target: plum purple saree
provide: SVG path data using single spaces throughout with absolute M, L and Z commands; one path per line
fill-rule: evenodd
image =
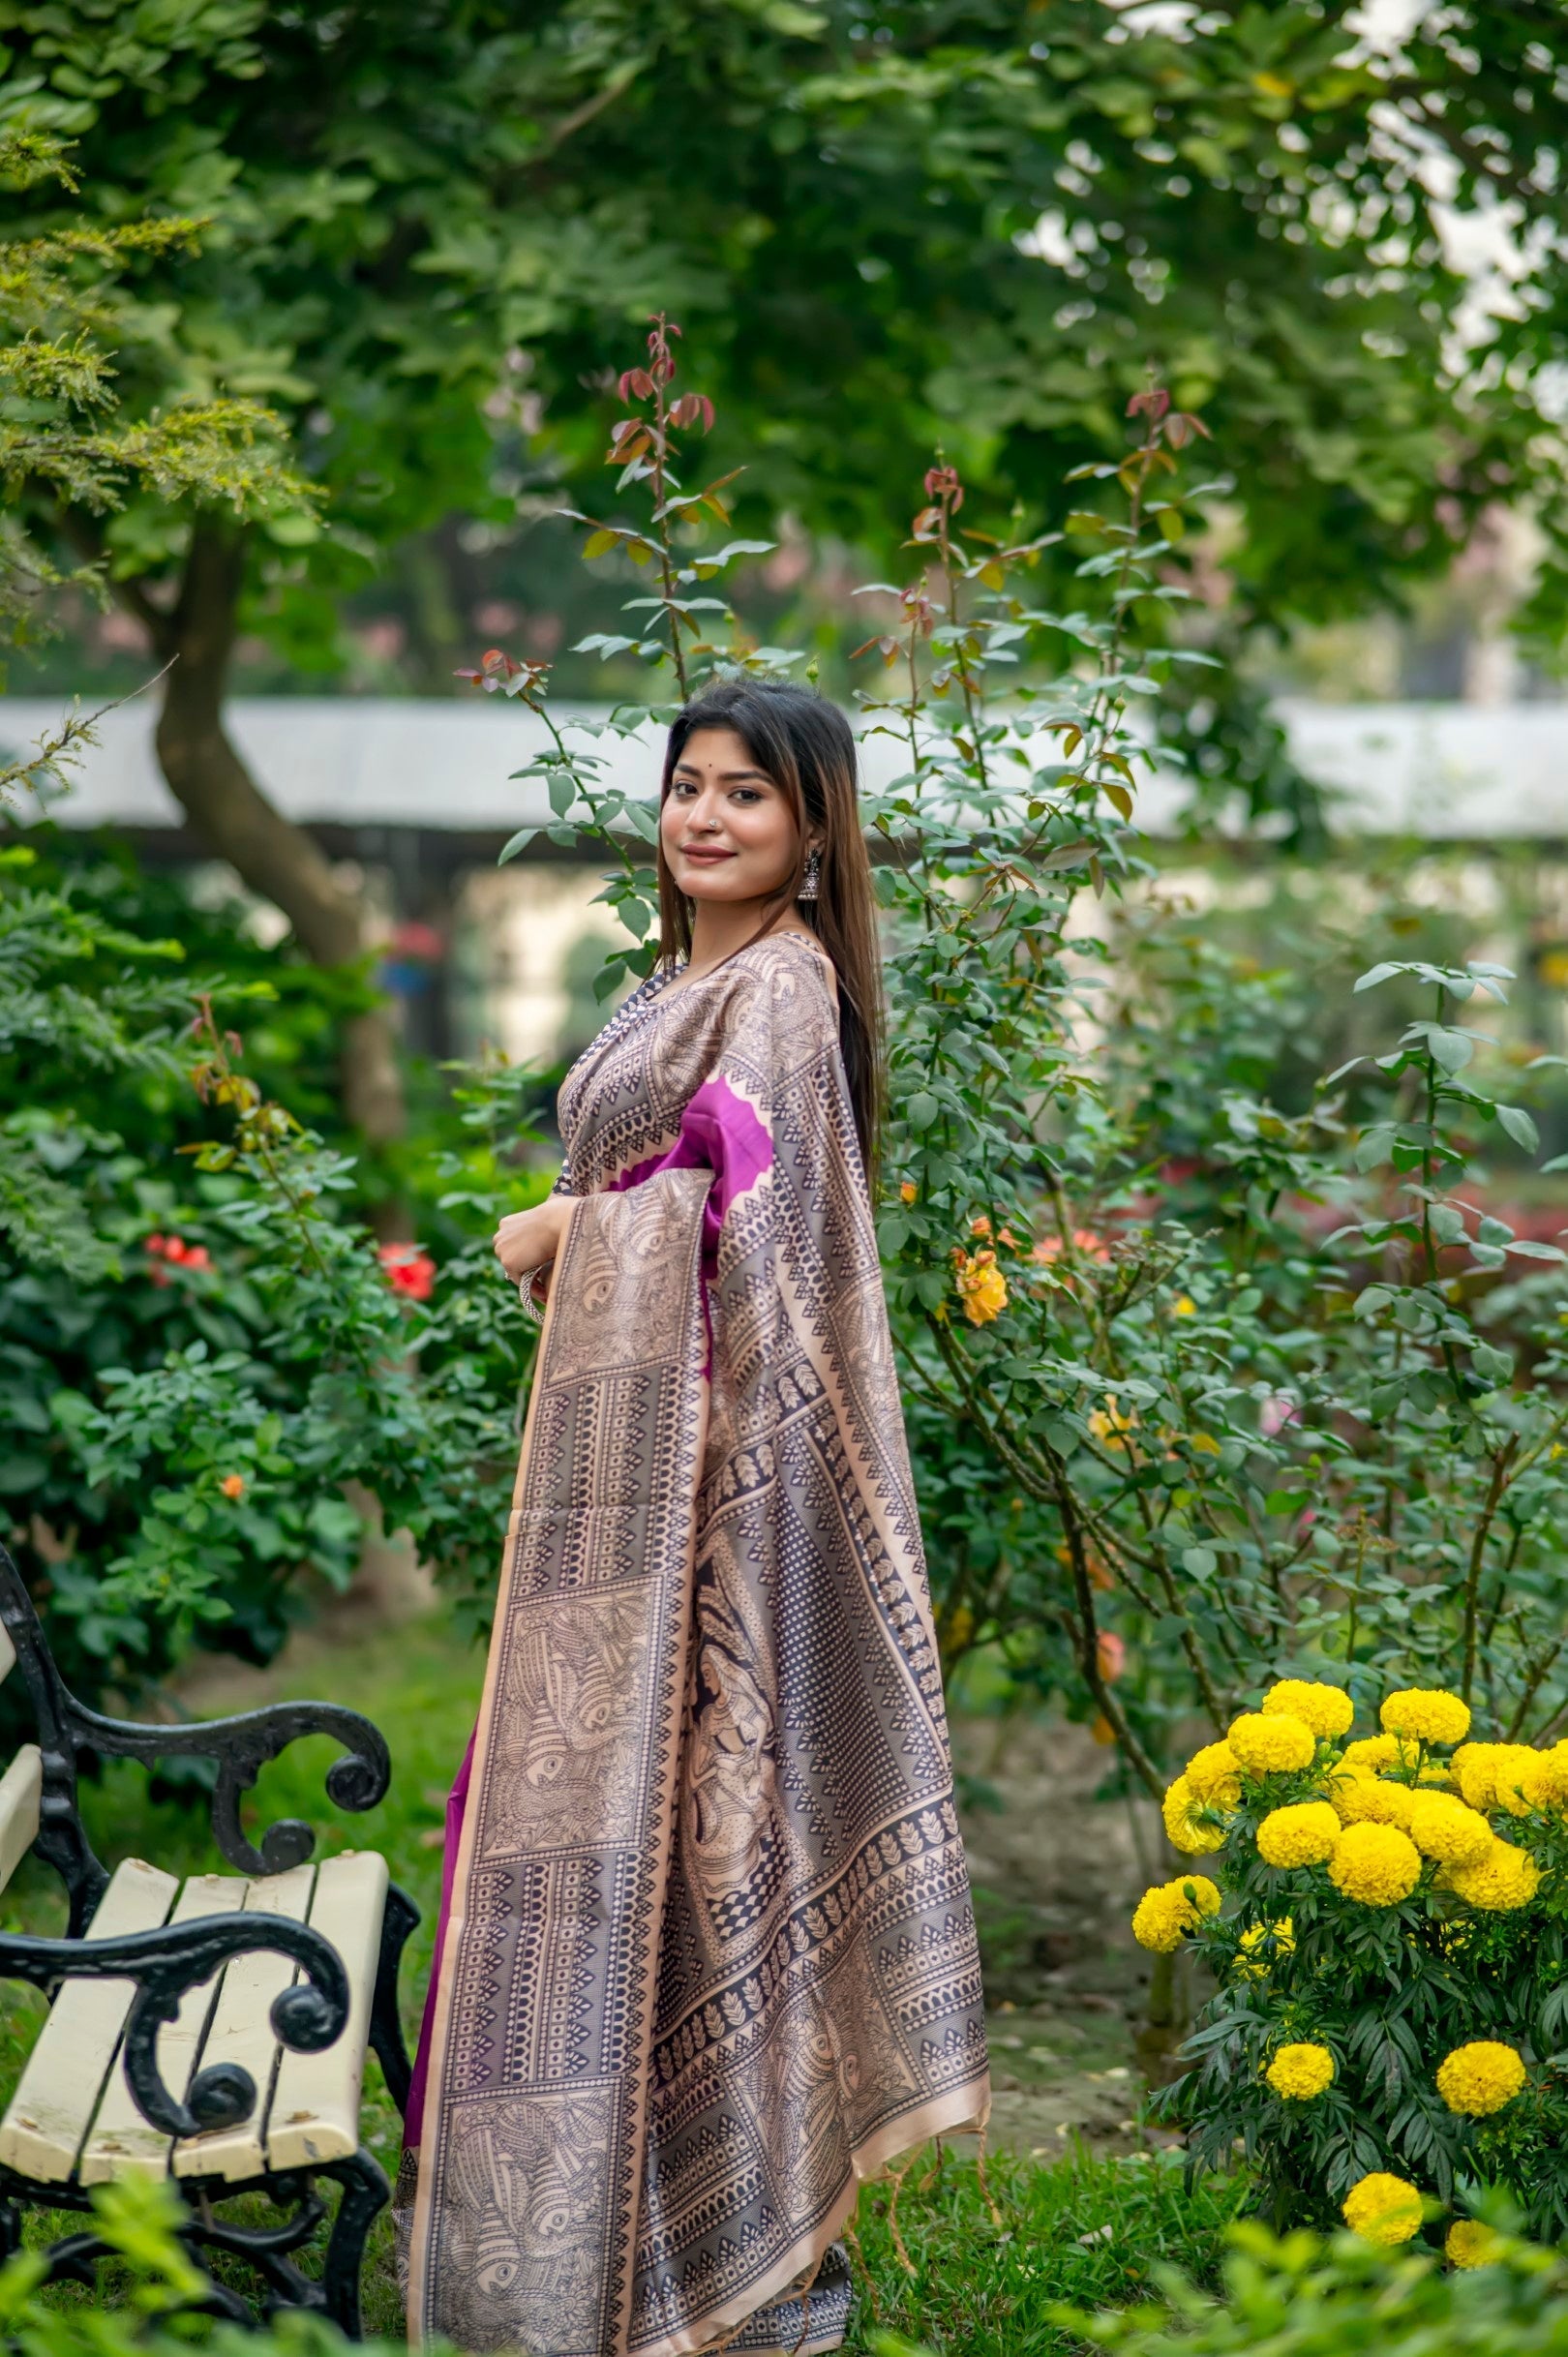
M 409 2276 L 409 2338 L 546 2357 L 673 2357 L 676 2351 L 827 2350 L 842 2340 L 850 2288 L 838 2236 L 863 2176 L 930 2134 L 984 2121 L 988 2100 L 979 1966 L 913 1491 L 874 1235 L 842 1069 L 829 968 L 809 939 L 772 934 L 698 982 L 645 985 L 568 1075 L 559 1103 L 573 1207 L 541 1337 L 478 1726 L 451 1808 L 442 1929 L 407 2136 L 418 2152 Z

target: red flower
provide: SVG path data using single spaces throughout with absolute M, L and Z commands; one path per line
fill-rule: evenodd
M 151 1259 L 198 1271 L 210 1270 L 213 1264 L 207 1249 L 199 1245 L 187 1245 L 179 1235 L 165 1236 L 155 1232 L 145 1239 L 145 1250 Z M 148 1272 L 153 1284 L 166 1287 L 169 1281 L 166 1269 L 155 1267 Z
M 420 1303 L 429 1300 L 433 1293 L 436 1276 L 436 1262 L 412 1242 L 383 1244 L 377 1248 L 377 1256 L 393 1291 Z
M 246 1485 L 243 1477 L 235 1472 L 223 1477 L 219 1485 L 222 1494 L 230 1500 L 237 1501 L 243 1496 Z

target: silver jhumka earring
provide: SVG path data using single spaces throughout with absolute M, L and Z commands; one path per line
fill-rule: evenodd
M 819 897 L 821 871 L 821 853 L 819 847 L 813 846 L 808 855 L 798 898 L 803 901 L 814 901 Z

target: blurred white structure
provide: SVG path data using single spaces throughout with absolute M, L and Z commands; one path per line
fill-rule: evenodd
M 293 698 L 235 699 L 227 709 L 233 739 L 269 795 L 289 817 L 317 826 L 503 834 L 549 817 L 543 788 L 510 777 L 548 742 L 543 723 L 523 706 L 484 700 Z M 1568 704 L 1329 704 L 1291 698 L 1278 708 L 1299 765 L 1336 793 L 1338 821 L 1348 831 L 1485 842 L 1500 836 L 1568 838 Z M 154 708 L 138 698 L 106 714 L 74 790 L 51 813 L 66 825 L 177 831 L 184 820 L 159 771 L 152 743 Z M 50 699 L 0 698 L 0 746 L 14 758 L 59 720 L 62 707 Z M 608 781 L 625 790 L 656 790 L 658 742 L 604 739 Z M 1182 791 L 1175 781 L 1156 779 L 1140 793 L 1139 820 L 1156 834 L 1169 827 Z M 880 782 L 903 768 L 902 749 L 888 736 L 865 737 L 862 757 L 867 775 Z M 560 724 L 595 708 L 555 707 Z
M 289 817 L 311 826 L 332 857 L 352 863 L 388 938 L 387 982 L 405 998 L 409 1041 L 434 1055 L 469 1051 L 487 1038 L 518 1061 L 543 1062 L 590 1037 L 598 1019 L 588 978 L 615 925 L 594 904 L 600 861 L 542 844 L 503 870 L 495 861 L 508 834 L 550 818 L 543 786 L 512 777 L 547 741 L 543 724 L 523 706 L 493 701 L 241 697 L 227 708 L 232 736 L 266 792 Z M 1338 826 L 1348 831 L 1485 846 L 1523 838 L 1568 843 L 1568 704 L 1325 704 L 1300 698 L 1279 707 L 1299 765 L 1333 793 Z M 153 747 L 154 707 L 138 698 L 106 714 L 71 793 L 47 807 L 68 828 L 112 826 L 130 834 L 146 858 L 202 868 L 201 885 L 230 892 L 231 874 L 209 861 L 161 776 Z M 645 740 L 599 739 L 609 782 L 629 792 L 656 792 L 661 747 L 655 734 Z M 0 698 L 0 748 L 15 759 L 60 721 L 53 700 Z M 1139 791 L 1138 819 L 1156 836 L 1171 828 L 1183 797 L 1177 781 L 1155 777 Z M 873 734 L 862 740 L 863 771 L 879 784 L 900 772 L 906 757 L 894 739 Z M 424 974 L 400 946 L 400 930 L 440 942 L 437 963 Z M 263 937 L 283 927 L 277 911 L 256 902 L 252 923 Z

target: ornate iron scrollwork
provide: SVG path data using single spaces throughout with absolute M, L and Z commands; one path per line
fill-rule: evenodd
M 284 1703 L 223 1719 L 150 1727 L 108 1718 L 81 1705 L 61 1680 L 21 1576 L 8 1551 L 0 1544 L 0 1619 L 11 1638 L 35 1709 L 44 1767 L 38 1853 L 61 1874 L 71 1899 L 71 1932 L 78 1935 L 98 1905 L 108 1877 L 89 1845 L 77 1807 L 77 1768 L 84 1752 L 149 1762 L 177 1757 L 212 1759 L 219 1768 L 211 1817 L 218 1846 L 228 1862 L 247 1874 L 276 1873 L 308 1860 L 316 1845 L 312 1828 L 298 1820 L 280 1820 L 254 1845 L 241 1825 L 240 1802 L 265 1766 L 301 1736 L 327 1735 L 343 1744 L 346 1754 L 327 1770 L 326 1793 L 336 1806 L 357 1814 L 377 1805 L 388 1789 L 391 1769 L 386 1741 L 370 1721 L 346 1707 L 317 1703 Z
M 319 2051 L 340 2037 L 347 2018 L 349 1987 L 341 1957 L 318 1931 L 290 1919 L 258 1912 L 218 1916 L 104 1940 L 46 1940 L 0 1934 L 0 1975 L 50 1989 L 69 1978 L 127 1978 L 137 1982 L 123 2040 L 126 2076 L 137 2107 L 154 2128 L 172 2137 L 187 2137 L 240 2124 L 255 2110 L 258 2092 L 249 2070 L 222 2063 L 197 2072 L 182 2101 L 167 2088 L 157 2067 L 157 2038 L 161 2026 L 173 2019 L 185 1991 L 215 1976 L 236 1953 L 277 1949 L 299 1963 L 310 1979 L 282 1992 L 271 2009 L 271 2024 L 282 2043 L 301 2051 Z

